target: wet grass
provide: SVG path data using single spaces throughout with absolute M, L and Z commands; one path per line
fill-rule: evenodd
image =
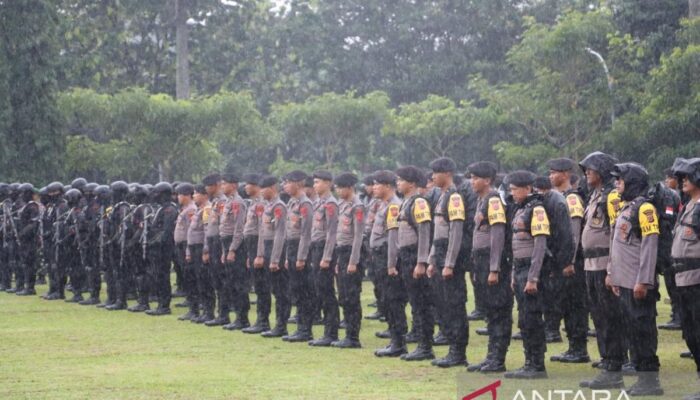
M 462 367 L 444 370 L 430 366 L 429 362 L 408 363 L 394 359 L 376 359 L 373 349 L 383 346 L 388 342 L 373 336 L 386 325 L 375 321 L 363 321 L 362 334 L 363 350 L 345 350 L 310 348 L 305 344 L 295 344 L 177 321 L 178 308 L 174 315 L 156 318 L 125 312 L 110 312 L 95 308 L 42 300 L 38 298 L 0 294 L 0 399 L 253 399 L 289 398 L 328 399 L 452 399 L 501 379 L 501 375 L 467 374 Z M 680 359 L 678 353 L 686 348 L 679 332 L 662 331 L 659 346 L 667 396 L 675 398 L 696 389 L 693 361 Z M 530 389 L 576 389 L 578 381 L 595 373 L 588 365 L 566 365 L 548 362 L 549 380 L 533 382 L 503 380 L 498 398 L 511 398 L 518 389 L 526 390 L 527 399 L 531 398 Z M 481 361 L 486 351 L 486 337 L 474 335 L 474 328 L 484 326 L 484 322 L 471 323 L 468 356 L 471 362 Z M 507 364 L 510 370 L 522 366 L 523 359 L 521 342 L 512 342 Z M 371 284 L 365 283 L 363 298 L 365 313 L 374 311 L 366 305 L 372 300 Z M 666 322 L 670 312 L 670 306 L 659 301 L 659 322 Z M 548 356 L 565 350 L 566 344 L 549 345 Z M 591 339 L 589 349 L 593 358 L 597 358 L 597 351 Z M 436 352 L 440 357 L 447 352 L 447 347 L 437 347 Z M 323 327 L 314 327 L 317 338 Z M 45 292 L 45 286 L 39 286 L 39 293 Z M 625 378 L 629 385 L 635 378 Z M 588 399 L 592 392 L 584 392 Z

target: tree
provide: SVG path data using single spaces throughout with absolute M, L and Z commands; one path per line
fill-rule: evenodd
M 0 71 L 2 94 L 0 101 L 3 121 L 0 125 L 0 139 L 2 146 L 0 165 L 0 174 L 7 179 L 40 182 L 57 177 L 61 172 L 60 158 L 62 154 L 63 142 L 58 126 L 58 117 L 55 110 L 54 99 L 56 88 L 56 60 L 58 49 L 55 38 L 58 19 L 53 2 L 46 0 L 19 0 L 0 2 L 0 34 L 2 38 L 0 43 L 2 54 L 0 58 L 3 62 Z

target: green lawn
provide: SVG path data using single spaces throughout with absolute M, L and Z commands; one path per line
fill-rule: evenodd
M 363 320 L 362 333 L 363 350 L 341 350 L 326 348 L 311 348 L 305 344 L 295 344 L 177 321 L 177 314 L 184 309 L 174 309 L 175 315 L 157 318 L 125 312 L 110 312 L 92 307 L 45 301 L 38 298 L 0 294 L 0 399 L 226 399 L 271 398 L 350 399 L 452 399 L 489 384 L 502 377 L 466 373 L 463 368 L 444 370 L 430 366 L 429 362 L 409 363 L 393 359 L 377 359 L 372 352 L 387 342 L 374 337 L 374 332 L 383 328 L 383 323 Z M 685 348 L 680 333 L 663 331 L 660 340 L 660 354 L 667 398 L 680 398 L 681 394 L 700 389 L 694 379 L 693 361 L 680 359 L 677 354 Z M 498 397 L 511 399 L 516 390 L 538 388 L 576 389 L 579 380 L 596 372 L 587 365 L 564 365 L 548 362 L 549 380 L 532 383 L 504 379 Z M 473 333 L 474 328 L 483 326 L 483 322 L 472 323 L 468 357 L 473 363 L 481 360 L 485 354 L 486 338 Z M 522 343 L 512 342 L 508 360 L 509 370 L 522 366 Z M 659 302 L 659 322 L 668 320 L 669 305 Z M 363 301 L 365 305 L 371 301 L 371 285 L 365 282 Z M 565 350 L 565 344 L 549 345 L 548 356 Z M 595 346 L 588 341 L 592 357 L 597 357 Z M 438 347 L 437 356 L 443 356 L 447 347 Z M 320 335 L 322 326 L 314 327 L 315 335 Z M 38 292 L 43 293 L 47 287 L 41 285 Z M 366 314 L 374 309 L 365 307 Z M 635 378 L 626 378 L 630 384 Z

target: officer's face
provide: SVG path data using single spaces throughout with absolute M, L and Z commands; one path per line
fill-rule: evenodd
M 250 197 L 256 197 L 259 192 L 259 187 L 255 185 L 251 184 L 246 184 L 245 187 L 246 194 Z
M 587 182 L 589 186 L 594 186 L 592 187 L 598 186 L 601 182 L 602 180 L 600 174 L 596 171 L 589 169 L 588 168 L 585 172 Z
M 318 195 L 323 195 L 329 192 L 330 190 L 330 181 L 325 180 L 316 178 L 314 180 L 314 185 L 313 187 L 315 191 Z
M 700 188 L 694 184 L 688 179 L 684 177 L 682 187 L 683 192 L 693 197 L 693 195 L 700 192 Z
M 177 195 L 178 203 L 178 204 L 183 205 L 187 205 L 191 199 L 191 198 L 189 195 L 179 194 Z
M 472 188 L 475 192 L 480 193 L 482 193 L 490 187 L 491 181 L 489 178 L 484 178 L 473 175 L 470 177 Z
M 525 201 L 531 192 L 531 187 L 529 186 L 521 187 L 513 185 L 510 185 L 509 188 L 514 201 L 517 203 L 521 203 Z
M 382 199 L 386 197 L 390 190 L 390 186 L 389 185 L 381 184 L 376 184 L 374 185 L 373 186 L 373 193 L 375 198 L 377 198 Z
M 274 198 L 276 191 L 276 190 L 273 185 L 269 187 L 263 188 L 261 190 L 262 197 L 267 200 L 270 200 Z
M 673 190 L 676 190 L 678 187 L 678 182 L 675 177 L 666 177 L 665 180 L 665 185 L 669 188 Z
M 552 185 L 552 186 L 556 187 L 564 185 L 567 182 L 569 182 L 569 174 L 566 172 L 560 171 L 550 170 L 549 175 L 549 179 Z
M 207 198 L 205 194 L 199 193 L 194 193 L 193 198 L 196 204 L 196 205 L 200 206 L 204 204 L 205 203 Z
M 451 176 L 451 174 L 442 172 L 433 172 L 432 177 L 433 184 L 439 187 L 443 187 L 444 186 L 448 183 L 449 179 Z
M 216 183 L 218 184 L 210 185 L 209 185 L 205 187 L 207 194 L 207 195 L 211 197 L 217 195 L 220 189 L 220 184 Z
M 351 198 L 353 194 L 353 189 L 349 187 L 339 187 L 337 188 L 338 196 L 342 199 L 347 200 Z
M 623 194 L 624 193 L 625 185 L 624 180 L 618 178 L 615 183 L 616 189 L 619 194 Z
M 301 186 L 302 185 L 298 182 L 285 181 L 283 186 L 285 191 L 285 192 L 291 196 L 295 196 L 299 193 Z
M 221 188 L 222 186 L 222 190 L 225 195 L 229 196 L 236 192 L 237 190 L 237 185 L 233 183 L 223 182 Z
M 400 193 L 405 195 L 406 194 L 410 192 L 412 188 L 412 184 L 409 182 L 399 178 L 397 181 L 397 188 Z

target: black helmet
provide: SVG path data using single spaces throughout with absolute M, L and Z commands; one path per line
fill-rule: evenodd
M 109 187 L 105 185 L 100 185 L 95 189 L 94 193 L 96 198 L 101 205 L 108 205 L 111 199 L 111 192 Z
M 596 151 L 585 157 L 579 164 L 584 173 L 588 169 L 598 172 L 604 181 L 608 181 L 614 166 L 618 161 L 615 157 L 598 151 Z
M 80 191 L 83 192 L 85 187 L 87 184 L 87 182 L 85 178 L 80 177 L 75 179 L 71 182 L 71 187 Z
M 21 197 L 24 202 L 28 202 L 32 200 L 33 196 L 35 190 L 33 185 L 30 183 L 24 183 L 19 186 L 18 191 Z
M 71 185 L 63 185 L 63 193 L 65 193 L 69 190 L 73 188 L 72 187 Z
M 82 193 L 77 189 L 71 189 L 66 192 L 64 196 L 67 202 L 70 207 L 77 207 L 79 204 L 82 197 Z
M 0 183 L 0 201 L 1 201 L 8 197 L 10 193 L 10 188 L 8 184 L 4 183 Z
M 692 159 L 677 158 L 674 162 L 672 169 L 673 175 L 679 179 L 679 181 L 685 178 L 687 179 L 696 186 L 700 187 L 700 158 L 690 158 Z
M 15 182 L 10 184 L 9 185 L 9 195 L 8 195 L 12 201 L 16 201 L 18 197 L 19 193 L 19 189 L 20 183 Z
M 624 181 L 624 190 L 621 194 L 622 201 L 629 201 L 633 200 L 639 196 L 644 195 L 647 191 L 649 186 L 648 181 L 648 171 L 641 165 L 634 162 L 615 164 L 612 173 L 611 171 L 612 176 Z
M 116 181 L 111 184 L 110 187 L 112 194 L 113 199 L 115 203 L 121 202 L 125 200 L 129 192 L 129 186 L 126 182 L 119 180 L 121 181 Z
M 42 204 L 47 204 L 50 202 L 50 198 L 48 189 L 45 185 L 44 187 L 40 188 L 38 192 L 40 197 L 40 200 Z
M 53 181 L 55 182 L 52 182 L 46 186 L 47 190 L 50 193 L 55 192 L 59 192 L 63 193 L 64 187 L 62 183 L 57 181 Z
M 92 182 L 87 184 L 84 187 L 83 192 L 87 194 L 88 193 L 94 193 L 95 189 L 99 186 L 97 183 Z
M 136 204 L 140 204 L 144 203 L 147 199 L 149 195 L 149 191 L 146 187 L 146 186 L 138 184 L 136 184 L 132 187 L 132 191 L 133 201 Z
M 158 182 L 153 188 L 153 194 L 157 196 L 163 196 L 161 197 L 170 196 L 173 194 L 173 188 L 171 184 L 167 182 Z

